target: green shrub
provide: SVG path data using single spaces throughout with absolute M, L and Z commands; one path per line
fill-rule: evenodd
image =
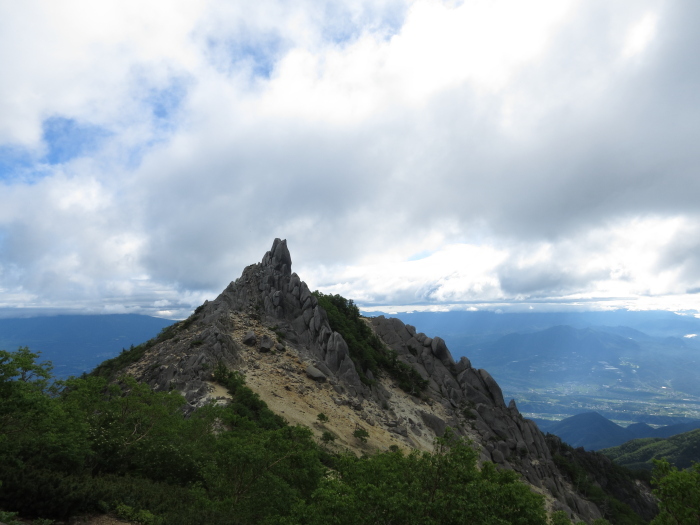
M 466 441 L 453 439 L 448 432 L 446 438 L 438 439 L 435 453 L 413 452 L 407 455 L 398 452 L 386 452 L 360 458 L 348 453 L 337 458 L 333 475 L 325 476 L 308 501 L 298 503 L 290 519 L 278 523 L 303 523 L 307 525 L 367 525 L 379 523 L 392 523 L 406 525 L 461 525 L 469 523 L 486 524 L 546 525 L 546 518 L 542 497 L 531 492 L 528 486 L 518 480 L 518 476 L 515 472 L 498 470 L 490 463 L 486 463 L 480 471 L 476 465 L 477 455 Z
M 8 512 L 0 510 L 0 522 L 1 522 L 7 525 L 22 525 L 21 522 L 14 519 L 19 515 L 15 512 Z
M 386 347 L 360 316 L 359 310 L 352 300 L 348 300 L 339 295 L 325 295 L 315 290 L 314 295 L 318 300 L 320 306 L 326 311 L 331 328 L 340 333 L 348 345 L 350 356 L 357 366 L 358 372 L 363 383 L 371 385 L 372 381 L 367 377 L 367 372 L 371 371 L 373 375 L 379 375 L 383 369 L 391 377 L 396 380 L 400 388 L 411 394 L 418 394 L 427 388 L 428 381 L 424 380 L 415 369 L 399 360 L 396 352 Z
M 369 434 L 365 429 L 361 428 L 356 428 L 353 433 L 353 437 L 354 437 L 363 443 L 367 443 L 369 435 Z
M 556 511 L 552 513 L 549 521 L 550 525 L 572 525 L 572 521 L 569 519 L 568 514 L 564 511 Z
M 153 515 L 149 510 L 136 510 L 128 505 L 120 504 L 116 506 L 115 512 L 119 518 L 135 522 L 144 525 L 158 525 L 162 523 L 162 520 Z
M 651 525 L 695 525 L 700 522 L 700 463 L 694 463 L 690 469 L 684 470 L 679 470 L 671 465 L 667 460 L 654 460 L 653 481 L 655 487 L 653 493 L 659 500 L 660 513 L 651 523 Z

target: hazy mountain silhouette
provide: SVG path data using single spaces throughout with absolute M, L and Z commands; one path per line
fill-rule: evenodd
M 41 352 L 41 360 L 51 360 L 55 367 L 54 372 L 57 377 L 65 377 L 89 371 L 104 360 L 115 356 L 124 348 L 139 344 L 157 335 L 160 330 L 172 324 L 172 320 L 132 314 L 114 314 L 110 315 L 66 315 L 41 317 L 0 319 L 0 349 L 15 350 L 20 346 L 28 346 L 34 352 Z
M 565 442 L 574 447 L 583 447 L 588 450 L 597 450 L 617 446 L 633 440 L 650 438 L 659 439 L 683 433 L 695 429 L 700 429 L 700 420 L 693 420 L 686 423 L 664 426 L 656 429 L 645 423 L 638 423 L 623 427 L 595 412 L 586 412 L 559 421 L 547 424 L 538 423 L 542 431 L 557 435 Z

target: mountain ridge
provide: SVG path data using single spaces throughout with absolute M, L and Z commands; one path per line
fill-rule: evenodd
M 177 390 L 184 394 L 190 412 L 209 402 L 226 403 L 226 393 L 212 382 L 212 370 L 219 365 L 244 374 L 248 386 L 276 412 L 292 423 L 305 424 L 319 437 L 324 429 L 336 432 L 338 444 L 360 453 L 396 446 L 429 451 L 436 436 L 442 435 L 448 426 L 458 435 L 472 440 L 483 461 L 491 461 L 504 469 L 517 471 L 536 491 L 548 497 L 550 509 L 563 511 L 575 518 L 591 521 L 602 516 L 601 510 L 574 489 L 569 478 L 560 471 L 535 423 L 522 417 L 514 401 L 506 404 L 498 384 L 486 370 L 473 368 L 466 356 L 455 362 L 442 337 L 429 337 L 396 318 L 376 317 L 365 321 L 399 361 L 417 371 L 426 383 L 425 391 L 407 395 L 388 374 L 373 375 L 370 369 L 358 369 L 341 334 L 331 328 L 327 314 L 307 286 L 291 268 L 291 258 L 285 242 L 277 238 L 260 263 L 251 265 L 214 300 L 203 303 L 188 320 L 177 323 L 120 369 L 106 363 L 99 373 L 125 372 L 158 391 Z M 355 428 L 369 433 L 367 446 L 349 438 Z M 321 426 L 315 420 L 318 412 L 327 413 L 330 421 Z
M 627 442 L 637 439 L 656 438 L 668 438 L 700 428 L 700 420 L 693 420 L 655 428 L 645 423 L 636 423 L 623 427 L 596 412 L 586 412 L 563 419 L 557 422 L 537 422 L 542 431 L 556 435 L 571 446 L 578 447 L 583 447 L 589 450 L 597 450 L 620 446 Z
M 680 469 L 690 468 L 693 462 L 700 462 L 700 428 L 664 438 L 660 437 L 648 437 L 635 439 L 618 446 L 604 449 L 600 451 L 618 464 L 634 469 L 644 469 L 651 470 L 655 459 L 667 459 L 671 464 Z

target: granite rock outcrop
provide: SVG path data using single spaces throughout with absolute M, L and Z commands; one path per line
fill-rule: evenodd
M 308 287 L 292 269 L 292 260 L 285 240 L 276 239 L 260 263 L 251 265 L 214 300 L 206 302 L 189 318 L 175 326 L 170 337 L 149 349 L 142 358 L 125 371 L 158 390 L 178 389 L 186 397 L 190 411 L 210 401 L 223 402 L 215 390 L 211 376 L 218 365 L 252 374 L 254 387 L 263 395 L 266 388 L 278 398 L 288 395 L 311 395 L 337 410 L 345 410 L 356 426 L 359 422 L 408 448 L 425 449 L 449 427 L 458 435 L 468 438 L 480 452 L 482 461 L 492 461 L 501 468 L 517 471 L 536 491 L 546 495 L 552 510 L 564 510 L 572 517 L 589 522 L 602 516 L 600 509 L 577 492 L 557 469 L 543 436 L 535 424 L 521 415 L 514 400 L 506 404 L 500 387 L 487 371 L 474 368 L 465 356 L 455 362 L 443 338 L 429 336 L 396 319 L 383 317 L 367 318 L 366 322 L 388 348 L 396 352 L 398 359 L 416 370 L 428 384 L 424 391 L 410 394 L 400 390 L 387 373 L 375 378 L 369 370 L 358 370 L 343 336 L 331 328 L 326 313 Z M 258 363 L 275 361 L 276 373 L 266 372 Z M 288 382 L 280 389 L 279 377 Z M 294 408 L 288 404 L 284 417 Z

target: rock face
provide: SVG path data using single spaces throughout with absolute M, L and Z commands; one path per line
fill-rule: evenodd
M 486 370 L 473 368 L 467 357 L 462 357 L 459 362 L 455 362 L 442 339 L 438 337 L 430 338 L 410 325 L 405 325 L 398 319 L 381 316 L 370 319 L 370 323 L 382 340 L 392 349 L 398 353 L 399 359 L 415 368 L 428 383 L 427 396 L 443 406 L 449 417 L 444 421 L 429 413 L 422 414 L 423 422 L 437 434 L 441 434 L 448 425 L 458 433 L 471 438 L 481 445 L 482 459 L 491 461 L 505 468 L 517 471 L 533 486 L 547 491 L 555 498 L 554 509 L 568 512 L 589 520 L 601 517 L 600 511 L 594 504 L 578 495 L 566 484 L 554 463 L 544 438 L 534 422 L 521 416 L 513 399 L 506 407 L 501 389 Z
M 573 518 L 589 521 L 601 517 L 600 510 L 573 490 L 554 464 L 543 435 L 534 423 L 522 417 L 513 401 L 506 405 L 500 388 L 487 371 L 473 368 L 467 357 L 455 362 L 443 339 L 426 335 L 396 319 L 381 317 L 367 319 L 368 323 L 386 345 L 397 352 L 399 359 L 414 368 L 429 383 L 426 391 L 417 395 L 404 394 L 389 377 L 377 377 L 367 385 L 362 382 L 343 337 L 331 329 L 327 316 L 305 283 L 291 270 L 292 262 L 286 241 L 276 239 L 260 263 L 251 265 L 214 300 L 199 307 L 190 318 L 176 325 L 172 337 L 154 346 L 126 371 L 158 390 L 177 389 L 183 393 L 191 410 L 213 399 L 212 374 L 217 366 L 251 372 L 255 387 L 261 395 L 268 389 L 276 396 L 313 394 L 325 410 L 342 410 L 355 425 L 361 423 L 407 447 L 426 448 L 450 426 L 456 434 L 469 438 L 480 451 L 482 460 L 495 462 L 501 468 L 515 470 L 538 491 L 548 496 L 553 510 L 566 510 Z M 277 359 L 274 375 L 257 362 Z M 276 394 L 283 380 L 289 382 Z

